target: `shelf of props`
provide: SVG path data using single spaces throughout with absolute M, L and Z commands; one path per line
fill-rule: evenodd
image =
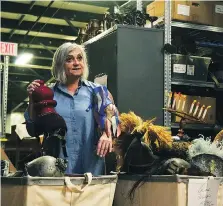
M 204 120 L 207 110 L 205 110 L 203 116 L 200 114 L 202 114 L 202 110 L 201 109 L 198 115 L 198 117 L 195 116 L 197 112 L 198 109 L 196 107 L 193 115 L 191 111 L 190 114 L 182 111 L 177 110 L 170 108 L 165 108 L 165 110 L 176 116 L 180 117 L 182 119 L 186 122 L 190 121 L 191 122 L 203 124 L 205 124 L 205 121 Z M 191 110 L 192 112 L 192 109 Z
M 206 97 L 201 97 L 186 95 L 179 93 L 175 92 L 171 92 L 167 94 L 168 101 L 167 108 L 164 108 L 168 111 L 173 115 L 172 118 L 171 129 L 179 129 L 183 128 L 185 130 L 195 130 L 204 132 L 205 131 L 214 131 L 215 133 L 219 132 L 223 129 L 223 125 L 216 123 L 215 116 L 215 103 L 214 98 Z M 176 117 L 177 115 L 178 119 Z
M 167 100 L 168 98 L 166 110 L 176 115 L 177 116 L 182 117 L 189 120 L 194 121 L 201 123 L 205 123 L 205 119 L 207 115 L 208 111 L 211 107 L 211 105 L 202 105 L 198 100 L 194 99 L 190 99 L 190 101 L 187 101 L 189 97 L 186 95 L 180 93 L 174 92 L 169 92 L 167 95 Z
M 176 123 L 172 123 L 171 128 L 174 129 L 179 129 L 183 131 L 185 129 L 200 130 L 204 131 L 205 130 L 209 130 L 214 129 L 214 125 L 207 121 L 211 115 L 210 108 L 211 110 L 211 105 L 204 105 L 203 101 L 197 97 L 190 96 L 175 92 L 171 92 L 167 94 L 167 107 L 165 108 L 164 109 L 172 114 L 175 119 Z

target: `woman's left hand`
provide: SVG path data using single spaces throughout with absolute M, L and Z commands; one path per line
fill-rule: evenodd
M 105 156 L 108 152 L 112 152 L 112 139 L 111 137 L 107 137 L 106 133 L 104 131 L 103 133 L 99 140 L 97 147 L 97 155 L 99 155 L 101 157 L 105 157 Z

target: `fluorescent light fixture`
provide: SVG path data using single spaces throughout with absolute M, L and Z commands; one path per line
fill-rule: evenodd
M 16 60 L 15 63 L 17 65 L 24 65 L 28 63 L 33 57 L 33 54 L 29 53 L 24 53 L 20 55 L 19 55 Z

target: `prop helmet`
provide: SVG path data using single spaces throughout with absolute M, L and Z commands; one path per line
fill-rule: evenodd
M 200 154 L 193 157 L 192 157 L 191 161 L 191 165 L 196 167 L 200 169 L 201 171 L 209 173 L 215 176 L 216 177 L 222 177 L 223 175 L 223 158 L 220 157 L 216 155 L 212 154 Z
M 59 158 L 55 158 L 51 156 L 42 156 L 26 164 L 25 167 L 27 174 L 31 176 L 46 177 L 59 177 L 64 176 L 64 173 L 67 167 L 67 161 L 63 159 Z

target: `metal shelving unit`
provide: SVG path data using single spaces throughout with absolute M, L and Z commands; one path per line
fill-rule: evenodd
M 171 34 L 172 27 L 188 29 L 192 29 L 195 30 L 208 32 L 223 33 L 223 28 L 211 26 L 194 24 L 175 21 L 172 21 L 171 16 L 171 1 L 165 1 L 164 27 L 165 35 L 165 39 L 164 44 L 170 43 L 171 45 Z M 164 70 L 164 91 L 165 89 L 164 98 L 164 107 L 165 107 L 167 103 L 167 99 L 166 94 L 171 91 L 171 85 L 182 85 L 196 87 L 203 87 L 215 89 L 217 91 L 223 91 L 223 84 L 220 84 L 219 87 L 216 87 L 215 83 L 209 82 L 205 82 L 185 80 L 171 79 L 171 55 L 165 53 L 164 58 L 164 63 L 165 61 Z M 203 130 L 210 130 L 217 127 L 219 128 L 223 128 L 222 126 L 216 125 L 200 125 L 190 124 L 185 128 L 194 130 L 198 129 Z M 164 111 L 164 124 L 165 126 L 175 128 L 175 129 L 179 127 L 177 123 L 171 123 L 171 115 L 167 113 L 169 112 Z
M 213 88 L 213 89 L 216 88 L 215 83 L 213 82 L 204 82 L 200 81 L 188 80 L 172 79 L 171 81 L 171 85 L 182 85 L 187 86 L 198 87 Z
M 215 126 L 216 125 L 204 124 L 189 124 L 189 123 L 185 125 L 184 128 L 185 129 L 191 130 L 195 130 L 199 129 L 200 130 L 204 130 L 208 131 L 210 130 L 214 130 Z M 171 128 L 175 129 L 179 129 L 179 123 L 172 123 L 171 126 Z
M 216 133 L 220 132 L 223 128 L 223 126 L 215 124 L 216 125 L 206 124 L 186 124 L 184 127 L 184 129 L 193 131 L 194 129 L 194 131 L 198 130 L 207 131 L 215 131 Z M 172 129 L 179 129 L 179 124 L 177 123 L 172 123 L 171 126 Z
M 167 105 L 167 95 L 165 95 L 169 92 L 171 92 L 171 55 L 165 53 L 164 56 L 164 107 L 168 106 Z M 171 44 L 171 5 L 171 1 L 165 1 L 165 19 L 164 17 L 165 25 L 164 29 L 165 35 L 164 45 L 168 43 Z M 168 127 L 172 126 L 171 125 L 171 114 L 168 112 L 164 110 L 164 125 Z

